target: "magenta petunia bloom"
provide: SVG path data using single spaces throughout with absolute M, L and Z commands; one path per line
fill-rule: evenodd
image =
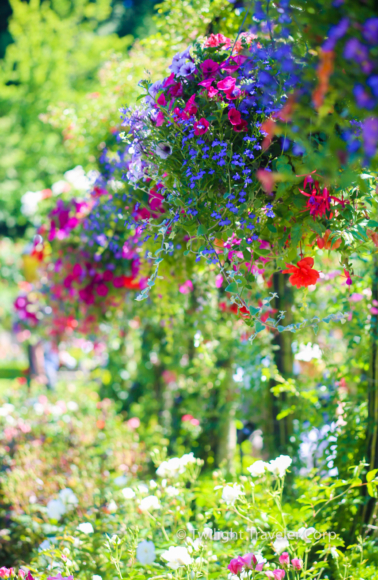
M 205 134 L 208 130 L 209 126 L 209 122 L 204 118 L 202 118 L 194 124 L 194 131 L 195 135 L 201 135 Z
M 231 91 L 235 88 L 236 82 L 235 78 L 228 76 L 223 79 L 223 80 L 218 82 L 216 87 L 220 90 L 227 91 Z
M 166 106 L 167 102 L 164 93 L 161 93 L 157 100 L 157 103 L 161 106 Z
M 216 62 L 211 59 L 208 59 L 203 62 L 200 66 L 205 76 L 209 76 L 213 75 L 219 70 L 219 66 Z
M 231 124 L 234 125 L 239 125 L 241 122 L 242 121 L 241 114 L 237 109 L 230 109 L 228 113 L 228 117 Z

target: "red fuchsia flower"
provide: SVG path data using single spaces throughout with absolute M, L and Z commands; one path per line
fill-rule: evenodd
M 229 120 L 232 125 L 238 125 L 240 124 L 242 120 L 241 113 L 236 109 L 233 108 L 228 111 L 228 116 Z
M 291 274 L 289 280 L 292 285 L 298 288 L 303 287 L 307 287 L 316 283 L 320 275 L 318 271 L 312 269 L 314 264 L 314 259 L 311 257 L 306 257 L 297 262 L 297 266 L 287 264 L 289 270 L 285 270 L 281 273 L 286 273 Z
M 195 122 L 194 125 L 194 132 L 196 136 L 205 134 L 208 130 L 209 126 L 209 122 L 204 118 L 202 118 L 198 120 L 200 121 Z
M 303 567 L 303 562 L 302 560 L 298 558 L 295 558 L 291 560 L 291 563 L 296 570 L 301 570 Z
M 288 553 L 287 552 L 283 552 L 280 556 L 279 559 L 279 563 L 284 566 L 286 566 L 290 565 L 290 557 Z
M 228 566 L 228 568 L 232 574 L 238 575 L 242 570 L 244 568 L 245 564 L 244 560 L 240 556 L 231 560 Z
M 265 192 L 269 194 L 272 192 L 274 185 L 274 176 L 271 171 L 269 171 L 266 169 L 259 169 L 256 173 L 257 178 L 260 182 Z
M 285 576 L 285 571 L 281 569 L 275 569 L 277 570 L 270 571 L 266 571 L 265 573 L 269 578 L 273 578 L 276 580 L 282 580 Z
M 352 279 L 350 273 L 344 269 L 344 274 L 346 278 L 346 285 L 351 286 L 353 282 L 352 283 Z
M 214 61 L 212 59 L 208 59 L 201 63 L 200 67 L 206 77 L 215 75 L 219 69 L 219 65 Z
M 164 94 L 165 93 L 161 93 L 157 100 L 157 103 L 161 106 L 166 106 L 167 104 L 166 98 Z
M 217 83 L 217 88 L 220 90 L 226 91 L 227 92 L 232 91 L 235 87 L 236 83 L 236 79 L 230 76 L 227 77 Z

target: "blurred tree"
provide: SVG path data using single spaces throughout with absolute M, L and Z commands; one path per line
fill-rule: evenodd
M 0 147 L 0 197 L 1 201 L 0 222 L 0 234 L 16 235 L 22 233 L 28 221 L 20 212 L 20 198 L 28 189 L 37 190 L 47 187 L 66 170 L 72 167 L 72 162 L 63 145 L 60 135 L 54 128 L 44 125 L 39 116 L 45 113 L 50 103 L 68 100 L 75 102 L 97 86 L 97 72 L 111 50 L 125 52 L 131 41 L 130 37 L 118 38 L 116 34 L 99 35 L 99 25 L 107 19 L 111 12 L 110 0 L 101 0 L 94 3 L 87 0 L 42 2 L 34 0 L 28 3 L 19 0 L 10 0 L 13 12 L 8 28 L 14 42 L 7 47 L 5 56 L 0 65 L 0 129 L 3 136 Z

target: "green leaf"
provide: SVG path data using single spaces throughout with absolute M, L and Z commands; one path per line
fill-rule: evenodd
M 371 482 L 375 477 L 375 475 L 378 471 L 378 469 L 374 469 L 374 470 L 369 471 L 366 476 L 366 478 L 367 482 Z
M 197 236 L 203 236 L 207 233 L 207 229 L 204 225 L 200 224 L 197 230 Z
M 239 290 L 238 286 L 236 282 L 233 282 L 227 286 L 225 290 L 227 292 L 234 293 L 238 293 L 239 291 Z
M 250 306 L 249 309 L 250 314 L 253 316 L 257 315 L 260 311 L 260 308 L 255 308 L 257 307 Z
M 377 228 L 378 226 L 378 222 L 374 220 L 369 220 L 367 224 L 367 227 L 372 228 Z
M 266 328 L 264 324 L 262 324 L 258 319 L 255 324 L 255 332 L 258 333 Z
M 267 224 L 267 226 L 268 230 L 272 232 L 273 233 L 277 233 L 277 228 L 272 224 Z

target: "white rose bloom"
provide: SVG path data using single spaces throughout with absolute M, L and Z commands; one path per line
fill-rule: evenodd
M 38 209 L 38 203 L 42 200 L 43 196 L 41 191 L 34 192 L 28 191 L 21 197 L 21 201 L 22 205 L 21 208 L 21 212 L 26 216 L 30 217 L 36 213 Z
M 281 554 L 285 549 L 289 547 L 289 542 L 286 537 L 277 537 L 273 544 L 274 549 L 277 554 Z
M 243 494 L 242 490 L 240 486 L 241 485 L 234 484 L 233 486 L 229 485 L 227 485 L 223 488 L 222 499 L 228 504 L 229 504 L 233 505 L 238 497 Z
M 181 467 L 182 469 L 181 463 L 179 458 L 172 458 L 163 462 L 158 468 L 156 472 L 158 476 L 163 477 L 175 477 L 181 473 Z
M 74 493 L 70 488 L 63 488 L 59 493 L 59 499 L 63 502 L 66 507 L 71 509 L 78 504 L 78 499 Z
M 166 489 L 166 491 L 167 495 L 171 497 L 176 496 L 180 493 L 180 490 L 176 488 L 173 486 L 168 486 Z
M 281 455 L 277 459 L 271 460 L 267 466 L 267 469 L 274 475 L 281 478 L 285 476 L 286 471 L 290 466 L 293 460 L 289 456 Z
M 261 460 L 258 460 L 246 469 L 248 470 L 252 477 L 257 477 L 262 476 L 269 467 L 267 463 Z
M 155 480 L 150 480 L 149 484 L 151 489 L 155 489 L 158 485 Z
M 194 457 L 193 452 L 189 452 L 191 453 L 185 454 L 180 458 L 181 467 L 185 469 L 188 464 L 196 464 L 197 462 L 196 458 Z
M 127 481 L 127 477 L 125 475 L 121 475 L 117 477 L 116 477 L 113 482 L 116 486 L 120 486 L 125 485 Z
M 89 534 L 94 532 L 94 529 L 91 523 L 87 522 L 83 523 L 82 523 L 77 526 L 77 530 L 78 530 L 85 534 Z
M 175 547 L 171 546 L 168 550 L 164 552 L 161 556 L 167 563 L 168 566 L 176 571 L 180 567 L 184 566 L 188 566 L 192 563 L 192 559 L 188 552 L 187 548 L 181 546 Z
M 117 511 L 118 507 L 115 501 L 113 499 L 109 502 L 108 507 L 108 509 L 110 513 L 115 513 Z
M 125 499 L 130 499 L 134 498 L 136 494 L 135 493 L 132 488 L 125 488 L 121 490 L 121 491 Z
M 49 519 L 56 520 L 60 520 L 63 515 L 67 512 L 67 510 L 66 506 L 61 499 L 50 499 L 47 505 L 47 514 L 49 518 Z
M 77 166 L 73 169 L 68 171 L 63 175 L 68 183 L 73 186 L 75 190 L 86 191 L 88 188 L 89 190 L 90 182 L 88 179 L 82 166 Z
M 136 551 L 136 558 L 141 564 L 146 565 L 152 564 L 155 560 L 155 547 L 153 542 L 144 540 L 138 544 Z
M 147 485 L 143 483 L 142 483 L 138 485 L 138 488 L 139 492 L 144 494 L 148 493 L 149 489 Z
M 153 495 L 151 495 L 142 499 L 139 504 L 139 507 L 142 512 L 147 511 L 155 510 L 160 508 L 161 507 L 159 501 L 157 497 Z

